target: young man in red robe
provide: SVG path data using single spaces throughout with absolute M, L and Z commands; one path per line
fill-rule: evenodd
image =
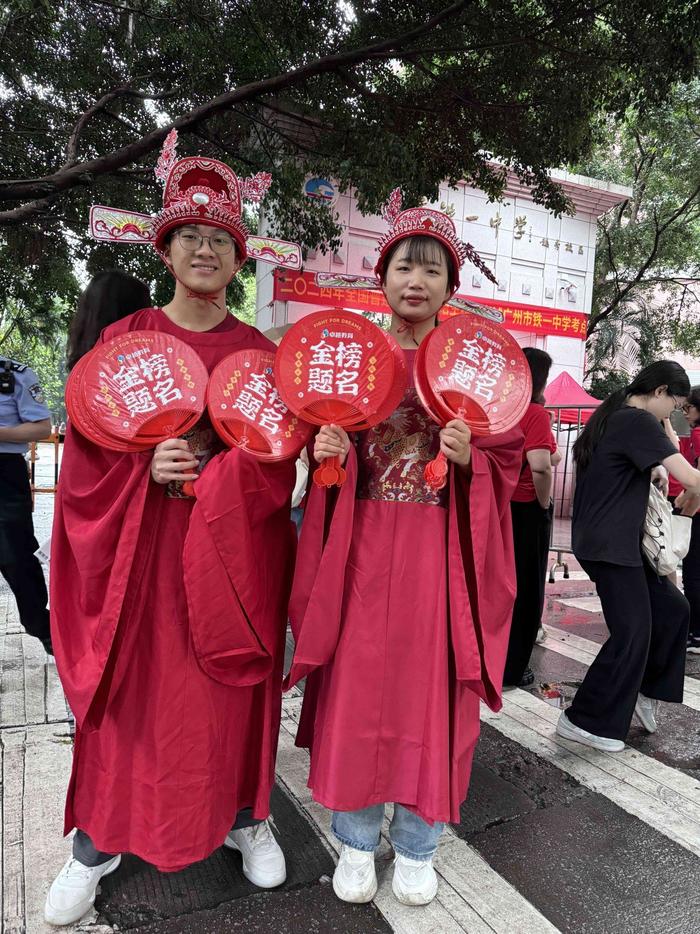
M 518 429 L 497 437 L 472 438 L 468 426 L 458 418 L 440 429 L 422 408 L 412 382 L 400 406 L 384 423 L 351 438 L 338 426 L 323 427 L 315 438 L 314 459 L 341 456 L 348 476 L 339 492 L 312 487 L 303 525 L 290 610 L 297 645 L 289 685 L 308 674 L 297 744 L 311 747 L 310 785 L 315 799 L 333 811 L 332 828 L 343 847 L 332 883 L 337 896 L 352 903 L 370 901 L 377 889 L 374 858 L 387 802 L 394 805 L 389 834 L 396 855 L 392 890 L 403 904 L 427 904 L 437 893 L 437 877 L 431 862 L 445 821 L 459 822 L 479 730 L 479 698 L 496 710 L 501 706 L 500 693 L 515 589 L 510 500 L 520 469 L 522 434 Z M 458 240 L 451 218 L 437 211 L 414 209 L 389 216 L 393 226 L 381 242 L 376 272 L 393 315 L 390 329 L 405 353 L 411 374 L 417 347 L 436 325 L 438 310 L 456 289 L 469 247 Z M 441 450 L 450 463 L 448 486 L 437 493 L 425 484 L 424 468 Z
M 206 857 L 221 844 L 242 852 L 244 873 L 256 886 L 273 887 L 285 881 L 285 859 L 268 823 L 281 703 L 281 675 L 287 605 L 295 541 L 289 504 L 295 477 L 293 464 L 265 465 L 238 449 L 224 451 L 205 415 L 188 436 L 159 443 L 152 453 L 120 454 L 105 450 L 70 429 L 67 434 L 53 530 L 51 590 L 52 631 L 59 674 L 77 725 L 72 774 L 66 803 L 65 833 L 76 827 L 72 854 L 49 890 L 44 916 L 51 925 L 72 924 L 92 906 L 100 877 L 117 869 L 122 851 L 134 853 L 164 871 L 175 871 Z M 155 218 L 110 211 L 107 237 L 125 240 L 151 240 L 176 280 L 174 298 L 164 307 L 143 309 L 105 329 L 103 340 L 134 330 L 156 330 L 179 337 L 195 350 L 210 371 L 229 353 L 245 347 L 273 348 L 261 333 L 227 313 L 225 289 L 248 255 L 248 232 L 241 218 L 241 197 L 264 193 L 270 177 L 240 181 L 227 165 L 205 158 L 174 159 L 174 140 L 169 138 L 156 174 L 165 181 L 164 208 Z M 105 237 L 104 209 L 93 209 L 92 232 Z M 182 492 L 187 481 L 194 483 L 195 499 Z

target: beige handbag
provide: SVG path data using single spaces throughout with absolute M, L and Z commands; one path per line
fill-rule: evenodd
M 649 498 L 642 536 L 642 550 L 652 567 L 659 576 L 666 576 L 675 572 L 679 564 L 688 553 L 690 542 L 692 519 L 688 517 L 673 515 L 671 504 L 655 485 L 651 483 Z

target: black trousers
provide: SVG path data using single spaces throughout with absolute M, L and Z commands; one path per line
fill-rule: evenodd
M 624 740 L 630 725 L 638 693 L 661 701 L 682 702 L 689 614 L 688 600 L 667 578 L 659 578 L 646 563 L 641 567 L 627 567 L 601 562 L 581 561 L 582 567 L 595 583 L 610 636 L 591 665 L 566 715 L 572 723 L 596 735 Z
M 552 518 L 552 509 L 544 510 L 537 500 L 527 503 L 511 502 L 517 586 L 517 592 L 513 612 L 503 684 L 510 685 L 519 684 L 528 665 L 541 621 L 544 605 L 547 564 Z
M 50 649 L 50 631 L 47 590 L 41 564 L 33 553 L 38 546 L 34 534 L 32 518 L 32 501 L 26 462 L 21 454 L 0 454 L 0 572 L 7 582 L 16 599 L 21 624 L 29 634 L 38 638 Z
M 682 576 L 684 592 L 690 606 L 690 634 L 700 637 L 700 514 L 692 517 L 691 535 L 689 551 L 682 564 Z

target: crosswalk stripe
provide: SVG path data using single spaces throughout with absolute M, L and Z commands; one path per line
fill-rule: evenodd
M 447 828 L 439 845 L 434 864 L 440 878 L 440 887 L 436 900 L 419 910 L 399 904 L 391 890 L 391 873 L 380 869 L 389 848 L 386 835 L 378 857 L 380 885 L 374 903 L 392 929 L 401 934 L 461 934 L 514 934 L 560 934 L 559 930 L 510 884 L 491 868 L 476 851 Z M 306 781 L 308 773 L 308 754 L 293 745 L 301 697 L 285 697 L 277 761 L 277 776 L 316 826 L 329 849 L 337 854 L 341 846 L 330 830 L 330 811 L 312 800 Z
M 600 650 L 601 644 L 546 624 L 544 628 L 547 634 L 547 638 L 544 642 L 540 643 L 540 647 L 557 653 L 574 660 L 579 661 L 589 666 Z M 696 710 L 700 710 L 700 681 L 694 678 L 686 677 L 684 681 L 684 705 Z
M 482 706 L 482 719 L 500 732 L 572 776 L 583 785 L 602 795 L 694 854 L 700 857 L 700 782 L 634 749 L 626 748 L 623 753 L 609 754 L 560 738 L 553 730 L 560 711 L 527 692 L 517 689 L 505 695 L 503 711 L 497 715 Z

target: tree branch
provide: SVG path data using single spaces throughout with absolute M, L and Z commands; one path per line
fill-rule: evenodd
M 599 313 L 589 319 L 588 336 L 592 335 L 599 323 L 609 317 L 621 303 L 625 301 L 630 292 L 643 280 L 646 272 L 652 264 L 658 253 L 662 237 L 672 224 L 683 215 L 700 195 L 700 183 L 678 208 L 674 211 L 660 224 L 655 214 L 654 216 L 655 232 L 652 246 L 647 257 L 637 270 L 634 276 L 621 288 L 616 289 L 616 294 L 611 302 Z
M 128 96 L 143 100 L 161 100 L 174 96 L 177 92 L 173 90 L 156 94 L 137 90 L 127 84 L 108 92 L 93 105 L 85 111 L 74 126 L 66 148 L 66 161 L 62 169 L 70 168 L 77 163 L 80 137 L 86 125 L 92 117 L 99 113 L 103 112 L 117 120 L 123 120 L 107 109 L 109 104 L 120 97 Z
M 114 152 L 83 163 L 77 163 L 45 177 L 31 180 L 8 180 L 0 182 L 0 200 L 17 200 L 50 196 L 90 182 L 96 177 L 123 167 L 157 148 L 173 128 L 179 131 L 190 130 L 207 119 L 238 104 L 287 89 L 316 76 L 337 70 L 344 66 L 355 65 L 371 60 L 386 60 L 402 58 L 402 47 L 428 33 L 439 25 L 461 13 L 469 4 L 468 0 L 457 0 L 423 23 L 395 36 L 363 47 L 333 54 L 306 64 L 283 74 L 244 85 L 230 92 L 226 92 L 186 113 L 168 125 L 159 128 Z M 10 211 L 0 215 L 0 222 L 13 223 L 14 212 Z M 28 210 L 23 217 L 31 216 Z
M 45 198 L 32 201 L 13 209 L 5 211 L 0 211 L 0 226 L 14 226 L 23 223 L 32 218 L 40 216 L 47 213 L 47 209 L 53 205 L 59 196 L 59 192 L 55 194 Z

